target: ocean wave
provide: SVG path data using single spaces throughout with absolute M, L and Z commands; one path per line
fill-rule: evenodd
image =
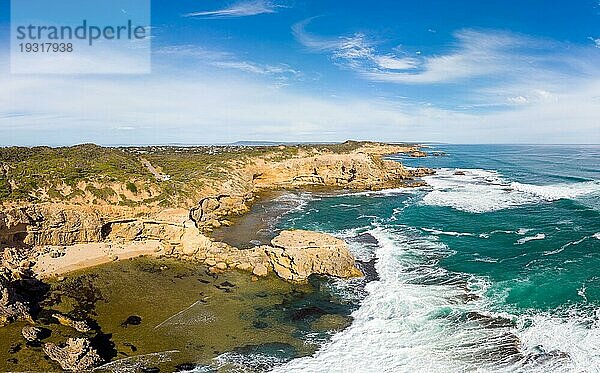
M 476 169 L 442 169 L 437 171 L 436 175 L 423 178 L 433 189 L 423 197 L 422 203 L 426 205 L 451 207 L 457 210 L 473 213 L 484 213 L 547 201 L 553 201 L 561 199 L 573 199 L 583 196 L 600 192 L 600 182 L 592 181 L 573 183 L 565 183 L 541 186 L 507 181 L 496 171 Z
M 367 232 L 378 240 L 376 268 L 381 280 L 368 283 L 365 288 L 367 293 L 359 309 L 352 314 L 354 321 L 350 327 L 335 335 L 312 356 L 296 359 L 274 368 L 274 372 L 300 371 L 305 372 L 344 372 L 419 371 L 423 372 L 447 371 L 454 372 L 507 367 L 515 359 L 514 354 L 518 354 L 518 338 L 509 332 L 512 321 L 497 315 L 492 316 L 484 310 L 485 299 L 484 295 L 490 284 L 485 278 L 451 273 L 436 265 L 440 259 L 453 253 L 449 248 L 432 236 L 422 236 L 416 231 L 406 235 L 402 230 L 378 227 Z
M 565 250 L 567 247 L 580 244 L 590 238 L 592 238 L 595 236 L 586 236 L 578 240 L 569 242 L 563 245 L 558 249 L 551 251 L 545 251 L 543 254 L 544 256 L 557 254 Z
M 543 352 L 557 356 L 564 356 L 557 366 L 543 367 L 546 369 L 530 369 L 533 371 L 546 372 L 549 367 L 552 371 L 565 372 L 600 372 L 600 325 L 598 321 L 600 314 L 600 309 L 595 310 L 571 308 L 561 312 L 541 312 L 531 315 L 525 315 L 520 317 L 517 323 L 518 327 L 515 332 L 519 338 L 524 352 L 532 354 Z
M 474 234 L 472 233 L 463 232 L 445 231 L 434 229 L 426 228 L 422 228 L 420 229 L 424 231 L 430 233 L 434 235 L 446 235 L 459 237 L 462 236 L 474 236 Z
M 522 245 L 530 241 L 538 240 L 542 240 L 546 238 L 546 235 L 542 233 L 539 233 L 534 236 L 530 236 L 519 239 L 515 244 L 520 245 Z

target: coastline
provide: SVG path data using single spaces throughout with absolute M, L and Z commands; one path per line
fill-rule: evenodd
M 232 160 L 229 177 L 212 185 L 198 201 L 186 208 L 174 206 L 163 208 L 143 205 L 139 207 L 103 205 L 98 209 L 93 205 L 49 201 L 0 211 L 0 241 L 4 247 L 2 264 L 6 271 L 8 291 L 16 291 L 17 297 L 8 299 L 0 308 L 19 311 L 6 317 L 8 323 L 23 320 L 34 322 L 31 312 L 42 304 L 40 300 L 21 296 L 15 286 L 17 277 L 36 282 L 70 279 L 83 271 L 97 272 L 119 263 L 136 263 L 140 260 L 174 260 L 207 268 L 205 273 L 216 278 L 227 273 L 246 272 L 246 281 L 268 281 L 272 278 L 300 286 L 308 283 L 312 274 L 342 278 L 371 277 L 370 263 L 357 263 L 346 242 L 326 234 L 303 230 L 279 231 L 274 229 L 278 219 L 303 203 L 290 196 L 307 191 L 330 194 L 379 190 L 423 185 L 415 179 L 432 173 L 427 169 L 406 169 L 399 162 L 383 160 L 382 155 L 406 152 L 412 155 L 418 147 L 362 143 L 359 147 L 352 143 L 349 152 L 345 147 L 338 153 L 316 147 L 303 149 L 301 155 L 279 157 L 277 152 L 289 150 L 279 147 L 271 153 L 246 160 L 241 169 L 239 162 Z M 101 347 L 92 341 L 100 335 L 98 330 L 94 339 L 85 334 L 67 342 L 75 354 L 88 354 L 70 358 L 74 362 L 96 366 L 99 360 L 107 361 L 115 358 L 99 357 L 95 349 Z M 51 357 L 64 355 L 59 344 L 44 343 L 45 353 Z M 90 318 L 87 310 L 68 323 L 74 325 Z M 57 360 L 65 369 L 66 360 Z M 227 281 L 215 287 L 223 288 Z M 324 326 L 331 322 L 321 321 Z
M 391 145 L 376 143 L 343 143 L 339 151 L 323 150 L 319 147 L 307 148 L 302 155 L 281 158 L 276 154 L 290 152 L 286 147 L 269 148 L 273 153 L 252 158 L 243 171 L 232 169 L 231 180 L 220 180 L 219 193 L 202 197 L 194 208 L 160 208 L 143 206 L 139 208 L 105 205 L 98 209 L 90 206 L 49 202 L 0 211 L 0 240 L 4 246 L 33 247 L 27 257 L 31 270 L 45 278 L 63 274 L 71 270 L 84 268 L 116 260 L 145 255 L 182 257 L 213 265 L 213 270 L 225 270 L 235 263 L 221 263 L 218 257 L 211 259 L 210 254 L 201 254 L 202 250 L 232 251 L 236 247 L 243 250 L 268 244 L 275 235 L 270 220 L 285 213 L 288 205 L 294 209 L 295 201 L 279 203 L 271 201 L 278 196 L 285 196 L 287 191 L 308 191 L 333 193 L 350 190 L 361 191 L 423 185 L 413 179 L 432 173 L 426 169 L 406 169 L 398 162 L 382 159 L 387 155 L 400 152 L 412 157 L 423 156 L 419 145 Z M 45 251 L 60 251 L 53 258 Z M 41 222 L 32 226 L 30 221 L 38 221 L 41 214 Z M 148 160 L 144 157 L 141 164 L 147 167 Z M 240 263 L 237 268 L 247 268 L 246 264 Z M 18 266 L 23 263 L 11 263 Z

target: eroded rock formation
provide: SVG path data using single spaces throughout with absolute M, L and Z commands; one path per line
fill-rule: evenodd
M 311 274 L 331 275 L 335 277 L 346 278 L 362 276 L 361 272 L 355 265 L 355 259 L 349 251 L 345 242 L 327 234 L 301 230 L 284 231 L 272 240 L 271 246 L 261 246 L 250 249 L 239 249 L 220 242 L 205 241 L 203 247 L 197 247 L 194 251 L 180 252 L 175 251 L 170 255 L 187 257 L 202 262 L 214 270 L 237 269 L 250 272 L 257 276 L 265 276 L 273 272 L 280 277 L 286 280 L 296 282 L 305 282 Z
M 44 344 L 43 350 L 48 357 L 57 362 L 63 370 L 79 372 L 89 370 L 102 362 L 102 359 L 96 350 L 91 345 L 90 341 L 84 338 L 69 338 L 64 346 L 59 346 L 53 343 L 48 343 Z
M 16 289 L 16 281 L 18 280 L 15 276 L 9 269 L 0 267 L 0 326 L 18 320 L 24 320 L 31 321 L 30 308 L 28 303 L 17 294 Z

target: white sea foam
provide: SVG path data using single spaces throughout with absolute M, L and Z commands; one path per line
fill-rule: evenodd
M 600 327 L 598 320 L 600 309 L 597 309 L 595 315 L 585 315 L 575 310 L 563 315 L 556 315 L 548 313 L 539 313 L 535 315 L 521 317 L 518 323 L 519 326 L 515 332 L 519 337 L 524 352 L 536 353 L 542 350 L 548 353 L 563 354 L 564 358 L 556 361 L 557 366 L 533 367 L 530 371 L 546 372 L 550 371 L 565 372 L 600 372 Z
M 525 228 L 519 228 L 515 233 L 518 235 L 524 235 L 531 231 L 533 229 Z
M 577 245 L 585 241 L 590 238 L 595 237 L 593 236 L 586 236 L 578 240 L 569 242 L 563 245 L 558 249 L 550 251 L 546 251 L 542 254 L 546 256 L 549 255 L 553 255 L 559 253 L 563 251 L 570 246 Z
M 474 234 L 473 233 L 463 232 L 445 231 L 434 229 L 426 228 L 422 228 L 420 229 L 424 231 L 430 233 L 434 235 L 441 235 L 458 236 L 456 237 L 463 236 L 474 236 Z
M 533 236 L 528 236 L 520 239 L 514 244 L 521 245 L 522 245 L 530 241 L 538 240 L 542 240 L 546 238 L 545 234 L 541 233 L 539 233 Z
M 600 240 L 600 232 L 598 232 L 594 234 L 593 237 L 599 240 Z
M 482 296 L 489 284 L 483 278 L 471 277 L 467 284 L 445 285 L 443 279 L 451 275 L 436 264 L 439 259 L 452 252 L 432 235 L 426 238 L 413 236 L 405 237 L 397 231 L 386 228 L 377 228 L 369 231 L 379 242 L 376 267 L 381 280 L 366 284 L 367 295 L 359 309 L 352 314 L 354 321 L 350 327 L 336 335 L 313 356 L 297 359 L 275 368 L 273 372 L 432 372 L 445 371 L 454 372 L 507 367 L 510 357 L 502 355 L 502 345 L 512 340 L 506 328 L 480 328 L 468 321 L 457 321 L 456 317 L 469 310 L 478 311 L 484 306 L 477 300 L 463 304 L 457 301 L 465 292 L 465 286 Z M 421 283 L 438 279 L 438 284 L 425 286 Z
M 423 178 L 433 189 L 423 197 L 422 203 L 434 206 L 446 206 L 459 210 L 474 213 L 481 213 L 495 211 L 545 201 L 553 201 L 561 199 L 573 199 L 583 196 L 600 192 L 600 182 L 594 181 L 575 183 L 565 183 L 541 186 L 507 181 L 498 172 L 478 169 L 464 169 L 460 170 L 448 169 L 437 170 L 436 175 Z

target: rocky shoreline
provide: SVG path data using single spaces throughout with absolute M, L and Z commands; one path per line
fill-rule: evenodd
M 212 274 L 232 269 L 249 272 L 256 278 L 274 274 L 287 281 L 303 283 L 313 274 L 318 274 L 346 278 L 362 276 L 345 242 L 326 234 L 307 231 L 283 231 L 268 244 L 245 249 L 240 249 L 210 238 L 210 232 L 219 227 L 231 224 L 231 219 L 248 211 L 260 191 L 305 188 L 318 188 L 368 190 L 422 185 L 413 178 L 431 174 L 431 169 L 406 170 L 400 163 L 380 159 L 385 154 L 406 152 L 414 156 L 419 148 L 378 144 L 368 144 L 348 154 L 315 153 L 281 161 L 259 158 L 234 173 L 218 187 L 218 193 L 201 198 L 198 204 L 189 208 L 134 208 L 106 205 L 98 206 L 58 203 L 45 203 L 0 210 L 0 242 L 4 248 L 0 281 L 0 321 L 6 323 L 23 320 L 35 325 L 35 300 L 23 298 L 18 289 L 29 283 L 36 284 L 42 279 L 54 277 L 79 269 L 123 259 L 145 256 L 174 258 L 206 265 Z M 87 338 L 72 338 L 59 345 L 45 342 L 43 351 L 49 358 L 58 362 L 63 369 L 77 371 L 88 369 L 99 364 L 103 360 Z M 24 329 L 22 334 L 34 338 L 29 342 L 37 343 L 38 329 Z M 76 325 L 76 320 L 69 325 Z

